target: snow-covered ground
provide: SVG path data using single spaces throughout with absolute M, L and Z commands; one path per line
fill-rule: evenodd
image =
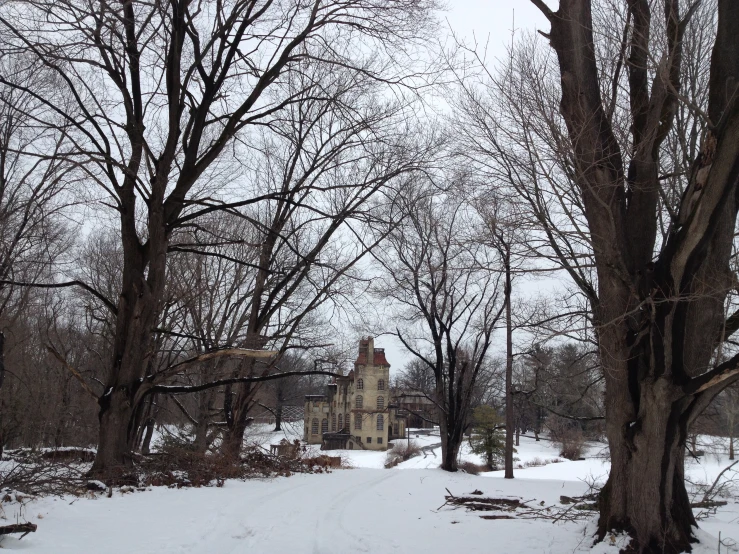
M 286 553 L 419 552 L 430 553 L 485 552 L 518 553 L 617 552 L 623 540 L 615 537 L 591 550 L 593 524 L 586 521 L 554 522 L 544 519 L 481 519 L 481 513 L 443 506 L 447 489 L 457 497 L 479 489 L 486 496 L 519 498 L 532 508 L 559 507 L 560 495 L 577 496 L 586 493 L 589 481 L 605 479 L 609 465 L 601 455 L 603 445 L 591 444 L 584 461 L 537 464 L 560 459 L 552 443 L 523 437 L 517 453 L 517 464 L 534 466 L 516 470 L 516 480 L 503 480 L 501 472 L 486 472 L 476 476 L 462 473 L 450 474 L 438 469 L 440 457 L 439 436 L 411 436 L 427 452 L 392 469 L 384 469 L 385 452 L 341 451 L 354 469 L 338 470 L 325 474 L 302 474 L 267 480 L 227 481 L 224 486 L 186 489 L 154 488 L 148 491 L 87 498 L 41 499 L 22 505 L 15 503 L 2 505 L 6 522 L 31 521 L 38 524 L 38 531 L 20 540 L 12 536 L 1 539 L 0 548 L 31 553 L 257 553 Z M 728 537 L 739 538 L 739 505 L 729 497 L 729 505 L 701 524 L 699 554 L 717 552 L 719 531 L 726 546 Z M 729 462 L 720 452 L 689 461 L 686 469 L 690 481 L 712 481 Z M 272 433 L 266 425 L 250 430 L 249 441 L 264 446 L 300 434 L 301 422 L 282 433 Z M 463 459 L 480 461 L 465 450 Z M 724 545 L 720 552 L 732 552 Z

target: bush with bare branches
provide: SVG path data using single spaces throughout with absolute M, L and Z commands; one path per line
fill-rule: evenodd
M 385 468 L 391 468 L 396 466 L 400 463 L 421 454 L 421 449 L 415 441 L 399 441 L 394 444 L 392 449 L 388 451 L 385 464 Z

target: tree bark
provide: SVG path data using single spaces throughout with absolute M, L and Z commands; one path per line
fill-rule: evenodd
M 514 417 L 513 392 L 512 388 L 513 358 L 512 333 L 511 306 L 511 283 L 510 250 L 506 249 L 504 258 L 505 272 L 505 294 L 506 332 L 506 411 L 505 417 L 506 425 L 505 447 L 504 474 L 505 479 L 514 479 L 513 471 L 514 429 L 515 424 Z
M 733 430 L 730 430 L 730 435 L 729 440 L 730 438 L 729 445 L 729 460 L 735 460 L 734 443 Z
M 281 431 L 282 416 L 283 412 L 284 400 L 284 386 L 282 382 L 278 382 L 276 386 L 276 397 L 275 420 L 275 427 L 274 431 Z
M 450 426 L 449 414 L 440 409 L 439 418 L 440 436 L 442 444 L 442 458 L 441 469 L 451 472 L 458 472 L 458 458 L 460 449 L 462 442 L 462 434 L 457 432 L 457 427 L 453 422 Z M 439 405 L 444 405 L 440 402 Z
M 2 386 L 4 381 L 5 369 L 4 355 L 5 351 L 5 338 L 4 333 L 0 332 L 0 391 L 2 390 Z M 1 461 L 4 449 L 4 445 L 5 439 L 3 431 L 3 419 L 2 406 L 0 403 L 0 459 Z
M 224 455 L 234 458 L 239 458 L 248 422 L 248 415 L 254 404 L 254 398 L 258 390 L 259 383 L 242 383 L 237 386 L 236 393 L 227 387 L 224 403 L 224 410 L 226 418 L 226 426 L 223 437 L 221 450 Z M 248 374 L 253 375 L 254 364 L 251 360 L 246 362 L 249 366 Z
M 133 465 L 132 449 L 134 449 L 137 430 L 135 416 L 139 401 L 138 390 L 143 382 L 151 353 L 153 330 L 156 326 L 165 280 L 167 237 L 163 222 L 156 212 L 151 212 L 149 220 L 149 238 L 145 249 L 139 242 L 134 221 L 125 211 L 120 218 L 124 239 L 124 266 L 121 293 L 118 306 L 113 353 L 113 370 L 105 391 L 100 399 L 98 451 L 90 473 L 100 479 L 114 478 L 130 470 Z
M 197 423 L 195 427 L 195 434 L 194 445 L 197 452 L 205 453 L 210 445 L 210 436 L 209 431 L 211 419 L 211 415 L 213 411 L 215 398 L 215 391 L 210 389 L 199 393 L 199 407 Z

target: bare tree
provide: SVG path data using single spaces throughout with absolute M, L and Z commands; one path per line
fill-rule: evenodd
M 690 550 L 694 520 L 684 483 L 684 459 L 688 429 L 714 397 L 739 377 L 736 355 L 720 363 L 714 352 L 734 331 L 724 314 L 727 294 L 732 287 L 729 266 L 737 209 L 739 106 L 735 99 L 739 60 L 739 6 L 734 2 L 629 1 L 622 5 L 588 0 L 560 0 L 556 11 L 541 0 L 533 0 L 552 26 L 546 36 L 557 58 L 553 61 L 530 41 L 527 59 L 519 58 L 501 73 L 511 78 L 494 86 L 507 101 L 501 104 L 522 126 L 501 125 L 501 111 L 478 128 L 484 150 L 501 154 L 499 168 L 531 207 L 541 229 L 545 255 L 565 270 L 588 300 L 605 378 L 606 429 L 611 455 L 611 472 L 600 502 L 599 537 L 614 529 L 632 532 L 636 552 L 679 552 Z M 487 111 L 477 97 L 469 96 L 473 115 Z M 504 155 L 508 145 L 515 145 L 516 158 Z M 686 68 L 695 68 L 696 79 L 688 80 Z M 704 77 L 710 49 L 710 78 Z
M 385 271 L 375 287 L 378 295 L 397 303 L 396 334 L 406 348 L 433 373 L 435 384 L 432 399 L 438 408 L 442 447 L 442 469 L 456 472 L 458 456 L 464 432 L 467 427 L 477 380 L 483 370 L 494 330 L 504 308 L 500 306 L 498 286 L 501 274 L 490 271 L 495 253 L 479 241 L 474 240 L 475 210 L 464 198 L 465 192 L 451 188 L 440 192 L 440 198 L 431 198 L 422 192 L 399 199 L 391 219 L 398 222 L 397 230 L 392 231 L 382 252 L 376 256 Z
M 69 245 L 68 228 L 60 216 L 61 210 L 68 206 L 71 197 L 67 192 L 78 176 L 74 164 L 69 164 L 65 157 L 70 148 L 70 143 L 59 130 L 40 125 L 37 120 L 41 112 L 48 114 L 49 110 L 31 93 L 16 88 L 20 84 L 39 91 L 52 91 L 57 85 L 53 75 L 30 57 L 0 49 L 0 74 L 6 75 L 6 82 L 0 84 L 0 389 L 3 384 L 5 373 L 4 355 L 7 332 L 28 305 L 30 291 L 19 286 L 36 284 L 49 279 L 55 268 L 54 264 Z M 0 453 L 5 440 L 2 434 L 3 425 L 0 421 Z M 58 102 L 63 105 L 65 97 L 59 96 Z M 0 420 L 5 416 L 0 406 Z
M 251 205 L 268 198 L 280 198 L 280 192 L 232 197 L 222 178 L 229 173 L 228 161 L 241 156 L 236 137 L 249 141 L 249 129 L 273 119 L 295 100 L 294 89 L 283 86 L 297 75 L 304 75 L 304 63 L 325 64 L 356 69 L 355 74 L 381 77 L 388 82 L 400 82 L 402 71 L 380 53 L 417 37 L 426 30 L 433 3 L 422 0 L 372 0 L 291 2 L 247 0 L 230 3 L 196 3 L 184 0 L 163 5 L 147 5 L 129 2 L 96 6 L 74 0 L 55 2 L 40 1 L 3 3 L 0 24 L 12 38 L 12 46 L 25 51 L 56 74 L 61 87 L 73 97 L 74 112 L 56 104 L 57 95 L 34 90 L 0 76 L 1 83 L 32 94 L 57 117 L 85 163 L 88 180 L 97 185 L 117 214 L 124 261 L 120 296 L 107 306 L 116 316 L 113 355 L 106 389 L 100 400 L 100 438 L 93 473 L 102 475 L 131 465 L 132 419 L 138 403 L 140 383 L 146 374 L 155 327 L 159 319 L 166 282 L 167 255 L 173 231 L 207 213 Z M 306 82 L 303 93 L 321 96 L 321 82 Z

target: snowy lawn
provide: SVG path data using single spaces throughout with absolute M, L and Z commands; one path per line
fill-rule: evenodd
M 444 507 L 446 488 L 458 497 L 479 489 L 486 496 L 520 498 L 533 508 L 558 506 L 561 495 L 577 496 L 587 492 L 586 480 L 607 476 L 608 464 L 596 456 L 602 447 L 593 444 L 585 461 L 556 463 L 516 470 L 516 480 L 505 480 L 499 471 L 474 476 L 461 473 L 451 474 L 438 470 L 438 449 L 404 463 L 393 469 L 381 469 L 386 453 L 345 451 L 355 469 L 333 471 L 328 474 L 301 474 L 269 480 L 227 481 L 224 487 L 182 489 L 154 488 L 149 491 L 90 498 L 40 499 L 24 505 L 3 504 L 6 523 L 28 520 L 38 524 L 38 531 L 19 541 L 16 537 L 3 537 L 0 546 L 6 550 L 42 553 L 279 553 L 421 552 L 426 553 L 495 552 L 516 554 L 533 552 L 552 553 L 580 552 L 615 553 L 622 544 L 619 537 L 591 549 L 593 522 L 556 522 L 540 519 L 480 519 L 482 513 Z M 699 554 L 717 552 L 717 536 L 739 538 L 738 507 L 731 498 L 728 505 L 701 525 Z M 523 438 L 516 455 L 521 463 L 557 459 L 559 454 L 550 442 Z M 688 463 L 687 472 L 690 480 L 712 480 L 727 463 L 726 456 L 712 455 Z M 281 437 L 265 429 L 251 439 L 265 445 Z M 423 447 L 438 443 L 437 436 L 413 438 Z M 730 552 L 725 545 L 720 552 Z

